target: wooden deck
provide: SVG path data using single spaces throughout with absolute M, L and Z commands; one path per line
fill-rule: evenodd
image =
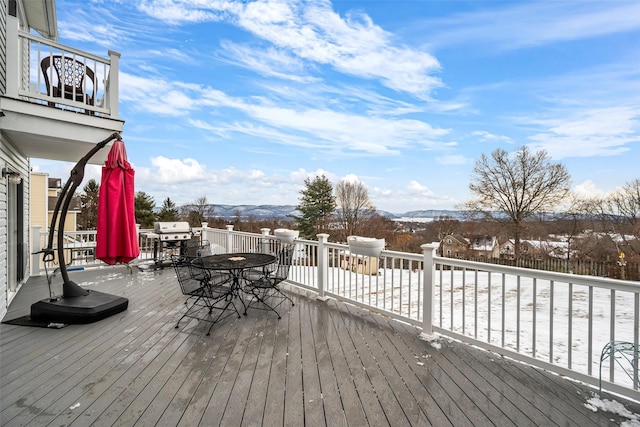
M 204 335 L 209 325 L 188 319 L 176 330 L 175 323 L 185 305 L 172 269 L 130 273 L 125 268 L 107 269 L 69 273 L 76 283 L 130 299 L 128 310 L 92 324 L 53 329 L 1 324 L 0 329 L 0 424 L 4 426 L 45 425 L 86 426 L 90 425 L 227 426 L 401 426 L 570 425 L 583 426 L 616 425 L 627 419 L 611 413 L 591 410 L 585 405 L 594 395 L 594 389 L 443 337 L 433 344 L 419 339 L 415 328 L 343 303 L 318 301 L 304 292 L 288 287 L 296 305 L 279 320 L 274 313 L 255 309 L 239 320 L 232 316 L 215 325 L 210 336 Z M 31 303 L 48 296 L 46 282 L 41 278 L 26 283 L 5 319 L 27 313 Z M 640 404 L 623 402 L 632 413 L 640 414 Z

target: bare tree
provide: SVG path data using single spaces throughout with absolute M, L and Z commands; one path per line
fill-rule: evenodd
M 601 236 L 596 231 L 593 223 L 595 218 L 594 214 L 599 208 L 595 207 L 598 202 L 594 199 L 586 198 L 580 198 L 573 194 L 566 197 L 570 205 L 563 211 L 553 216 L 551 221 L 543 221 L 540 225 L 540 235 L 549 235 L 550 232 L 556 235 L 561 235 L 567 245 L 565 257 L 568 261 L 572 258 L 583 259 L 592 259 L 600 248 Z
M 551 210 L 569 193 L 570 177 L 564 165 L 552 162 L 544 149 L 533 154 L 525 145 L 511 155 L 502 149 L 496 149 L 489 158 L 483 154 L 474 167 L 469 188 L 478 197 L 467 202 L 466 207 L 471 210 L 485 213 L 492 217 L 495 211 L 504 214 L 511 223 L 514 240 L 514 252 L 517 259 L 520 254 L 520 242 L 525 220 L 535 213 Z
M 637 255 L 640 255 L 640 248 L 638 242 L 640 242 L 640 178 L 627 183 L 621 188 L 611 195 L 602 201 L 602 217 L 607 223 L 608 228 L 619 236 L 626 249 L 631 251 Z M 633 239 L 628 239 L 630 235 Z
M 355 182 L 343 180 L 336 186 L 336 201 L 339 208 L 336 213 L 338 221 L 341 226 L 341 233 L 339 237 L 342 241 L 346 241 L 347 236 L 360 234 L 363 230 L 363 226 L 376 212 L 375 206 L 370 202 L 367 189 L 362 182 Z
M 198 198 L 193 202 L 186 204 L 180 208 L 183 216 L 186 216 L 189 223 L 191 227 L 197 227 L 201 226 L 202 222 L 206 222 L 208 218 L 213 216 L 212 209 L 207 200 L 206 195 Z

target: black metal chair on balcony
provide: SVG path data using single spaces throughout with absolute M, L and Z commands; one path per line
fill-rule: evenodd
M 191 258 L 184 256 L 173 255 L 171 259 L 182 293 L 188 297 L 185 303 L 187 310 L 177 322 L 175 327 L 178 328 L 180 321 L 186 317 L 206 321 L 211 323 L 207 332 L 208 336 L 214 324 L 224 319 L 235 312 L 239 319 L 240 315 L 233 302 L 233 292 L 229 280 L 212 280 L 206 269 L 198 266 L 201 258 Z
M 287 279 L 292 262 L 295 245 L 282 245 L 276 254 L 276 262 L 260 269 L 250 269 L 243 272 L 243 280 L 244 282 L 243 291 L 251 297 L 246 306 L 248 310 L 251 307 L 260 308 L 273 311 L 281 318 L 280 313 L 275 309 L 288 300 L 293 307 L 295 305 L 291 298 L 279 288 L 280 283 Z
M 93 70 L 85 64 L 71 57 L 56 55 L 52 55 L 44 58 L 40 63 L 47 91 L 47 95 L 57 98 L 62 98 L 75 101 L 94 106 L 95 105 L 96 83 L 95 75 Z M 49 101 L 49 106 L 55 106 L 55 102 Z M 55 71 L 56 80 L 53 81 L 53 71 Z

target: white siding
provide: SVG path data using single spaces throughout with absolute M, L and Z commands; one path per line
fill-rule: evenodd
M 24 283 L 29 276 L 30 251 L 29 226 L 29 163 L 28 159 L 23 156 L 11 145 L 0 131 L 0 169 L 8 166 L 13 170 L 18 171 L 23 179 L 24 198 L 23 211 L 24 211 L 23 222 L 23 258 L 25 261 L 25 269 L 22 282 L 17 285 Z M 0 318 L 4 317 L 9 303 L 14 294 L 8 292 L 8 268 L 7 259 L 9 250 L 17 252 L 17 247 L 9 248 L 7 245 L 8 238 L 7 217 L 8 213 L 7 194 L 7 179 L 0 179 Z
M 0 94 L 6 93 L 6 57 L 6 16 L 8 9 L 7 0 L 0 0 Z

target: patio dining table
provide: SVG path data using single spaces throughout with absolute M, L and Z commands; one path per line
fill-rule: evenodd
M 198 262 L 193 264 L 199 268 L 215 271 L 228 271 L 232 278 L 232 288 L 234 295 L 240 298 L 244 308 L 244 315 L 247 314 L 246 306 L 242 297 L 240 282 L 243 271 L 249 269 L 263 267 L 273 263 L 277 260 L 276 256 L 265 253 L 243 253 L 231 253 L 212 255 L 197 258 Z

